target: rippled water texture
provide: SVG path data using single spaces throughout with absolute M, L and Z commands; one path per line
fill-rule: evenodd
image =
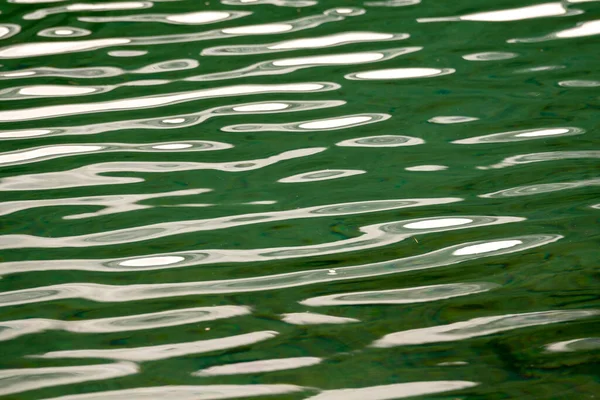
M 558 2 L 393 0 L 102 0 L 4 0 L 0 5 L 0 394 L 2 400 L 158 400 L 279 399 L 283 400 L 506 399 L 591 399 L 600 397 L 599 164 L 600 0 L 567 0 Z

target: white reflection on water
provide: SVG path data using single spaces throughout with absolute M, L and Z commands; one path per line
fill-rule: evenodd
M 350 389 L 343 389 L 327 390 L 322 393 L 307 399 L 308 400 L 393 400 L 403 398 L 454 391 L 473 387 L 478 385 L 478 383 L 467 381 L 425 381 L 421 382 L 415 382 L 394 384 Z
M 330 273 L 331 269 L 320 269 L 236 279 L 193 282 L 127 285 L 105 285 L 89 283 L 73 283 L 3 292 L 0 296 L 0 306 L 8 306 L 72 298 L 82 298 L 102 302 L 119 302 L 193 295 L 253 292 L 287 288 L 346 280 L 380 276 L 411 271 L 416 271 L 457 264 L 465 261 L 478 259 L 484 257 L 504 255 L 526 250 L 555 242 L 563 238 L 559 235 L 543 235 L 539 234 L 484 241 L 465 243 L 418 255 L 392 260 L 354 266 L 336 268 L 335 274 Z M 495 243 L 506 243 L 510 241 L 512 246 L 494 246 Z M 470 250 L 462 252 L 462 248 Z M 475 247 L 478 251 L 472 251 Z
M 278 335 L 278 332 L 272 331 L 259 331 L 255 332 L 233 336 L 191 342 L 177 343 L 171 343 L 163 345 L 157 345 L 133 348 L 111 349 L 92 349 L 55 351 L 31 357 L 51 359 L 73 358 L 77 359 L 82 358 L 91 358 L 121 360 L 137 362 L 153 361 L 160 360 L 187 355 L 205 353 L 215 351 L 235 348 L 256 343 L 273 338 Z
M 521 328 L 564 322 L 594 316 L 600 314 L 597 310 L 554 310 L 550 311 L 535 312 L 520 314 L 512 314 L 497 316 L 476 318 L 466 321 L 444 325 L 410 330 L 389 334 L 374 343 L 373 347 L 387 347 L 456 341 L 468 339 Z
M 128 362 L 117 362 L 119 363 L 57 367 L 6 369 L 0 370 L 0 381 L 2 384 L 0 387 L 0 395 L 6 395 L 18 393 L 50 387 L 116 378 L 135 374 L 139 372 L 139 366 Z
M 297 357 L 295 358 L 283 358 L 262 360 L 222 365 L 210 367 L 196 372 L 191 375 L 196 376 L 200 376 L 204 377 L 211 376 L 234 375 L 245 374 L 253 374 L 294 369 L 320 364 L 323 359 L 316 357 Z

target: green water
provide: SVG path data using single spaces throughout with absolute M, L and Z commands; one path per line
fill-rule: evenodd
M 600 2 L 590 1 L 544 3 L 411 0 L 302 0 L 144 1 L 87 3 L 10 0 L 0 5 L 0 369 L 1 399 L 125 400 L 294 399 L 332 400 L 453 399 L 590 399 L 600 396 L 600 288 L 598 271 L 598 130 Z

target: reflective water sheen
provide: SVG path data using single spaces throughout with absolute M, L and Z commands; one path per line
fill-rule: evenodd
M 592 399 L 600 396 L 600 276 L 597 271 L 600 211 L 599 73 L 600 0 L 539 1 L 311 0 L 5 0 L 0 11 L 0 400 L 214 400 L 233 399 L 330 400 L 461 399 L 484 400 Z

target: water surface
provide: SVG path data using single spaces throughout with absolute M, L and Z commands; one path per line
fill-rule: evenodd
M 546 3 L 407 0 L 190 0 L 77 2 L 61 0 L 9 0 L 0 5 L 0 287 L 0 398 L 25 400 L 276 399 L 348 400 L 439 399 L 587 399 L 600 394 L 600 285 L 597 271 L 600 200 L 598 129 L 600 2 L 576 0 Z

